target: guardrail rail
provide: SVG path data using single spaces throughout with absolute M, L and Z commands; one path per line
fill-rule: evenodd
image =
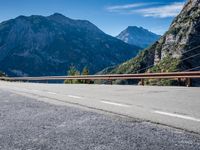
M 41 81 L 60 80 L 76 80 L 74 79 L 83 80 L 121 80 L 132 79 L 136 79 L 141 80 L 142 86 L 144 83 L 144 79 L 174 79 L 179 81 L 181 80 L 185 80 L 186 82 L 186 86 L 191 86 L 191 79 L 200 79 L 200 71 L 193 71 L 189 72 L 177 72 L 159 73 L 150 73 L 132 74 L 116 74 L 98 75 L 89 75 L 83 76 L 85 75 L 75 76 L 51 76 L 33 77 L 0 77 L 1 80 L 16 81 Z

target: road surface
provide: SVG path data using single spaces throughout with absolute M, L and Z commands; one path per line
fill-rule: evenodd
M 35 97 L 39 100 L 46 101 L 45 98 L 50 98 L 53 103 L 57 103 L 61 102 L 73 104 L 90 108 L 98 110 L 101 110 L 135 118 L 137 118 L 167 125 L 195 132 L 200 133 L 200 88 L 174 87 L 153 87 L 131 86 L 105 85 L 79 85 L 45 84 L 23 83 L 18 83 L 0 82 L 0 89 L 9 91 L 28 96 Z
M 67 146 L 70 149 L 200 149 L 200 88 L 171 87 L 150 87 L 107 85 L 72 85 L 50 84 L 18 83 L 0 82 L 0 121 L 0 149 L 66 149 Z

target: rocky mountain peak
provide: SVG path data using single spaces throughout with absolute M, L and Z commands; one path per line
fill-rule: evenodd
M 59 23 L 63 23 L 61 24 L 65 23 L 69 23 L 73 21 L 74 20 L 67 17 L 60 13 L 55 13 L 47 17 L 49 19 L 53 21 L 55 21 Z
M 143 30 L 148 31 L 148 30 L 143 28 L 143 27 L 132 26 L 128 26 L 127 29 L 127 30 L 131 30 L 129 31 L 134 30 Z
M 66 16 L 62 15 L 64 14 L 58 13 L 57 12 L 53 14 L 50 16 L 57 17 L 62 17 L 66 18 Z
M 160 38 L 160 36 L 147 30 L 142 27 L 133 26 L 129 26 L 117 36 L 117 38 L 129 44 L 136 45 L 141 46 L 139 47 L 145 48 L 149 46 Z
M 47 18 L 58 20 L 73 20 L 69 18 L 60 13 L 55 13 L 51 15 Z

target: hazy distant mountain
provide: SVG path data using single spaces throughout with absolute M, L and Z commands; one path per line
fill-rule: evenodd
M 165 72 L 188 71 L 196 71 L 200 70 L 200 0 L 188 0 L 180 14 L 175 18 L 170 27 L 168 31 L 156 42 L 150 47 L 141 52 L 135 57 L 125 62 L 118 66 L 107 71 L 106 68 L 103 72 L 104 74 L 109 73 L 128 73 L 126 74 L 133 73 L 144 72 L 148 71 L 153 72 Z M 161 85 L 166 84 L 170 84 L 171 81 L 167 82 L 160 80 L 151 84 L 157 84 Z
M 146 48 L 155 42 L 160 38 L 160 35 L 158 35 L 149 31 L 148 30 L 141 27 L 131 26 L 129 26 L 129 27 L 120 33 L 117 37 L 119 39 L 127 43 L 132 45 L 136 45 L 143 48 Z
M 125 43 L 104 33 L 94 25 L 88 21 L 84 20 L 74 20 L 57 13 L 47 17 L 39 16 L 29 16 L 31 17 L 22 16 L 0 23 L 0 69 L 9 75 L 20 76 L 29 76 L 52 75 L 66 75 L 67 70 L 72 64 L 80 70 L 85 66 L 89 67 L 91 74 L 101 70 L 106 67 L 118 64 L 135 56 L 138 52 L 139 48 Z

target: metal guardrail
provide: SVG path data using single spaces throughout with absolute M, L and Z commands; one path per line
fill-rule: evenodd
M 199 78 L 200 80 L 200 71 L 193 71 L 191 72 L 178 72 L 160 73 L 150 73 L 132 74 L 118 74 L 100 75 L 93 75 L 81 76 L 83 75 L 77 76 L 52 76 L 34 77 L 0 77 L 0 79 L 4 80 L 13 81 L 41 81 L 60 80 L 76 80 L 74 79 L 83 80 L 117 80 L 136 79 L 141 79 L 143 85 L 143 80 L 146 79 L 175 79 L 179 80 L 184 79 L 188 82 L 187 85 L 189 86 L 191 83 L 191 79 Z

